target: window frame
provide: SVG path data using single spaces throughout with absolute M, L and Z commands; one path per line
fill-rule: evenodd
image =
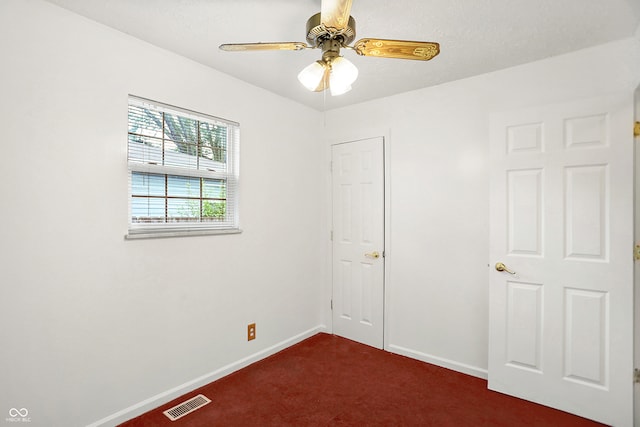
M 215 169 L 200 166 L 202 156 L 195 155 L 196 165 L 181 166 L 164 164 L 167 151 L 164 149 L 165 141 L 170 141 L 162 131 L 162 147 L 160 151 L 162 158 L 160 162 L 138 158 L 131 154 L 130 128 L 131 124 L 129 112 L 127 118 L 128 207 L 128 232 L 124 238 L 130 239 L 203 235 L 234 234 L 243 232 L 239 226 L 239 143 L 240 125 L 236 122 L 136 96 L 128 95 L 127 111 L 133 106 L 139 107 L 164 114 L 169 114 L 197 121 L 197 150 L 201 149 L 199 136 L 201 122 L 226 127 L 226 139 L 225 168 Z M 186 196 L 179 199 L 199 201 L 199 218 L 192 221 L 168 221 L 170 217 L 167 202 L 170 198 L 168 186 L 165 185 L 164 196 L 134 195 L 134 174 L 162 175 L 167 183 L 168 177 L 199 178 L 199 197 Z M 202 202 L 213 198 L 203 196 L 204 180 L 225 181 L 225 196 L 224 219 L 220 221 L 210 220 L 203 220 Z M 151 199 L 156 198 L 165 200 L 165 222 L 135 222 L 133 214 L 133 203 L 134 197 Z

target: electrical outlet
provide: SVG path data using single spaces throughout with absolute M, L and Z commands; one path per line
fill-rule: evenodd
M 247 340 L 250 341 L 255 339 L 256 337 L 256 324 L 254 323 L 250 324 L 249 324 L 247 328 Z

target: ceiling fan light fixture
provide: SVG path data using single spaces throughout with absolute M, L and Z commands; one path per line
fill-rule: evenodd
M 357 79 L 358 75 L 358 69 L 352 62 L 345 58 L 341 56 L 334 59 L 331 63 L 331 73 L 342 82 L 344 82 L 349 85 L 353 83 Z
M 326 69 L 326 64 L 321 61 L 316 61 L 304 68 L 298 75 L 298 79 L 302 85 L 311 91 L 317 91 L 322 84 Z
M 331 74 L 333 78 L 338 80 L 342 85 L 350 85 L 357 79 L 358 75 L 358 69 L 352 62 L 347 59 L 343 57 L 336 57 L 331 63 Z
M 345 93 L 351 90 L 351 84 L 357 79 L 358 73 L 358 69 L 352 62 L 343 57 L 336 57 L 331 63 L 331 71 L 329 79 L 329 83 L 332 96 L 337 96 Z
M 330 91 L 332 96 L 338 96 L 348 92 L 352 89 L 351 85 L 342 86 L 334 84 L 330 84 Z

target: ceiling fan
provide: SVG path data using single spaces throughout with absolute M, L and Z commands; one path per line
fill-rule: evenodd
M 298 75 L 299 81 L 309 90 L 319 92 L 329 88 L 333 96 L 348 92 L 358 75 L 358 69 L 348 60 L 340 55 L 340 48 L 353 49 L 358 55 L 390 58 L 428 61 L 440 53 L 439 43 L 432 42 L 395 40 L 366 38 L 360 39 L 351 46 L 349 44 L 355 39 L 355 20 L 350 15 L 353 0 L 321 0 L 321 12 L 309 17 L 306 26 L 308 44 L 303 42 L 284 42 L 223 44 L 218 47 L 222 50 L 227 51 L 300 50 L 318 48 L 322 50 L 322 58 L 303 69 Z

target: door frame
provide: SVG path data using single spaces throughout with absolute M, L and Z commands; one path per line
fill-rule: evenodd
M 332 154 L 332 146 L 374 138 L 382 138 L 383 147 L 384 205 L 384 246 L 383 250 L 384 256 L 382 260 L 384 273 L 383 280 L 383 349 L 389 351 L 390 300 L 391 270 L 392 255 L 391 244 L 391 181 L 390 166 L 391 158 L 390 154 L 391 148 L 391 143 L 388 129 L 373 129 L 368 132 L 361 132 L 327 139 L 325 146 L 324 164 L 326 173 L 325 191 L 325 222 L 324 226 L 326 239 L 326 250 L 325 269 L 324 311 L 327 332 L 334 334 L 332 307 L 331 303 L 333 296 L 333 246 L 331 238 L 333 216 L 332 191 L 332 172 L 331 168 Z
M 633 360 L 635 369 L 640 369 L 640 310 L 637 308 L 640 307 L 640 270 L 639 261 L 635 259 L 633 269 L 634 302 L 633 325 Z M 640 135 L 634 138 L 634 232 L 634 245 L 640 244 Z M 634 425 L 640 425 L 640 383 L 634 381 L 633 388 L 633 411 Z M 638 86 L 634 92 L 634 123 L 640 121 L 640 86 Z

